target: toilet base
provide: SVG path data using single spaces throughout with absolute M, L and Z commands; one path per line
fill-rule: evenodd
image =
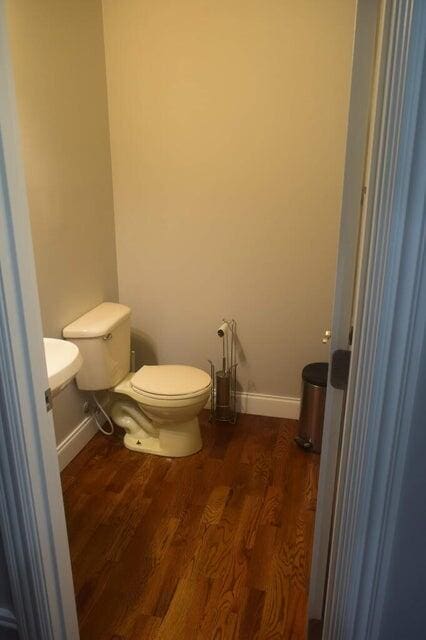
M 130 450 L 168 457 L 181 457 L 191 455 L 196 453 L 202 449 L 202 442 L 199 425 L 198 417 L 186 422 L 174 424 L 162 424 L 160 428 L 158 437 L 148 435 L 145 437 L 140 437 L 127 433 L 124 437 L 124 446 Z

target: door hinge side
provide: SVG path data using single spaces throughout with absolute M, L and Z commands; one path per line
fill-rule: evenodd
M 348 382 L 351 356 L 351 351 L 347 350 L 337 350 L 332 353 L 330 379 L 330 383 L 335 389 L 346 390 Z
M 48 412 L 52 410 L 52 393 L 50 387 L 48 387 L 45 391 L 45 399 L 46 411 Z

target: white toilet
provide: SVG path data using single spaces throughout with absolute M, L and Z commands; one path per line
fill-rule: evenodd
M 198 452 L 202 447 L 198 416 L 209 398 L 211 389 L 211 378 L 207 373 L 197 368 L 183 365 L 169 365 L 143 366 L 135 373 L 130 373 L 130 309 L 125 305 L 104 302 L 63 329 L 63 337 L 77 345 L 83 358 L 83 364 L 75 379 L 80 390 L 91 391 L 108 390 L 112 392 L 109 413 L 114 422 L 125 429 L 124 445 L 132 450 L 171 457 L 185 456 Z

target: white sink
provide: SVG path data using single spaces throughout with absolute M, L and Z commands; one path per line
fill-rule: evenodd
M 44 346 L 49 384 L 52 394 L 56 394 L 72 380 L 81 368 L 83 360 L 78 348 L 75 344 L 64 340 L 51 338 L 44 338 Z

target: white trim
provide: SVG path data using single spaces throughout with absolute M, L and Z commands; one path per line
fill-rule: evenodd
M 97 431 L 97 427 L 93 416 L 87 416 L 58 444 L 57 449 L 60 471 L 62 471 L 93 437 Z
M 364 284 L 360 301 L 361 312 L 355 327 L 352 371 L 348 391 L 348 407 L 343 431 L 341 471 L 337 487 L 336 512 L 331 551 L 330 574 L 324 620 L 324 640 L 373 640 L 379 636 L 394 528 L 404 470 L 405 453 L 413 408 L 413 398 L 426 319 L 425 268 L 424 168 L 426 160 L 426 150 L 421 130 L 417 131 L 420 88 L 423 72 L 426 26 L 426 6 L 423 0 L 389 0 L 390 15 L 383 98 L 373 156 L 375 161 L 368 204 L 372 209 L 372 223 L 366 243 L 367 256 L 362 276 Z
M 275 395 L 252 393 L 239 392 L 237 395 L 237 411 L 246 414 L 248 414 L 298 420 L 300 411 L 300 399 L 296 397 L 275 396 Z M 57 449 L 60 470 L 62 471 L 93 437 L 97 431 L 97 426 L 92 416 L 87 416 L 58 444 Z
M 288 419 L 294 419 L 298 420 L 300 412 L 300 398 L 294 397 L 289 397 L 255 393 L 243 392 L 237 392 L 237 412 L 239 413 L 281 418 Z M 210 400 L 206 403 L 206 408 L 210 409 Z
M 296 397 L 290 397 L 253 393 L 238 392 L 237 395 L 237 410 L 242 413 L 272 417 L 292 419 L 298 419 L 300 412 L 300 399 Z
M 239 392 L 237 395 L 237 411 L 246 414 L 248 414 L 298 420 L 300 411 L 300 399 L 296 397 L 275 396 L 275 395 L 252 393 Z M 78 454 L 97 432 L 97 426 L 92 416 L 87 416 L 58 444 L 57 449 L 60 470 L 62 471 L 71 461 Z

